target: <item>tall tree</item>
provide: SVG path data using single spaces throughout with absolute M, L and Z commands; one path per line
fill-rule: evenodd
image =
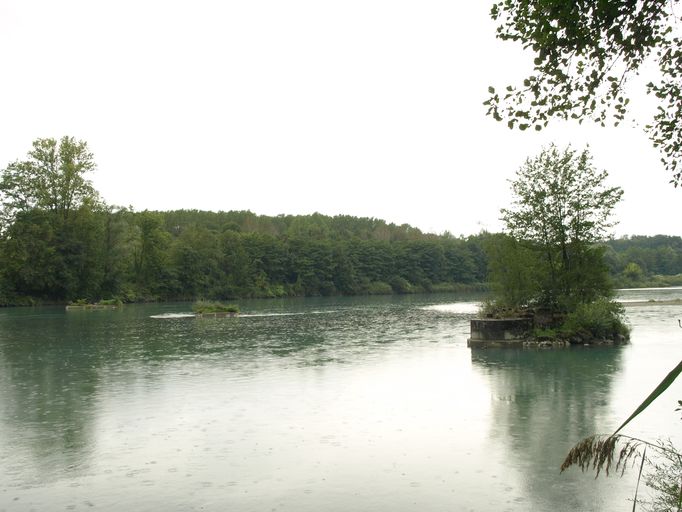
M 625 118 L 630 101 L 627 94 L 628 81 L 648 62 L 658 71 L 656 78 L 646 84 L 646 92 L 655 96 L 658 101 L 657 113 L 645 128 L 654 146 L 660 148 L 663 163 L 671 174 L 671 181 L 677 186 L 682 184 L 682 167 L 679 163 L 682 147 L 682 46 L 675 9 L 680 0 L 611 0 L 605 1 L 577 0 L 503 0 L 494 4 L 490 16 L 498 23 L 497 36 L 501 40 L 518 42 L 535 53 L 533 73 L 519 85 L 509 85 L 503 93 L 490 86 L 487 113 L 499 121 L 506 120 L 510 128 L 542 130 L 552 118 L 584 120 L 592 120 L 604 126 L 610 118 L 616 126 Z
M 17 212 L 29 210 L 35 208 L 46 210 L 56 214 L 65 221 L 72 212 L 83 205 L 93 205 L 98 203 L 98 195 L 87 178 L 87 174 L 96 168 L 93 155 L 89 150 L 86 142 L 76 140 L 72 137 L 65 136 L 58 141 L 53 138 L 36 139 L 27 155 L 27 159 L 9 164 L 3 172 L 0 181 L 0 195 L 7 220 L 11 222 L 15 217 Z
M 72 137 L 64 137 L 58 141 L 52 138 L 35 140 L 25 160 L 10 163 L 0 174 L 0 199 L 3 223 L 0 232 L 4 239 L 3 250 L 3 262 L 5 266 L 5 282 L 10 283 L 12 292 L 18 296 L 32 296 L 54 300 L 73 299 L 79 297 L 96 297 L 99 293 L 103 272 L 101 262 L 101 236 L 102 218 L 98 214 L 100 203 L 97 194 L 85 176 L 95 168 L 94 159 L 85 142 L 76 140 Z
M 508 234 L 534 251 L 540 254 L 545 265 L 547 278 L 539 290 L 542 302 L 549 307 L 563 309 L 572 304 L 590 301 L 607 294 L 609 288 L 606 277 L 607 273 L 600 250 L 593 245 L 604 239 L 613 223 L 610 219 L 611 212 L 622 197 L 622 188 L 606 186 L 607 171 L 596 171 L 592 164 L 589 152 L 585 150 L 579 153 L 571 148 L 562 151 L 551 145 L 534 158 L 529 159 L 518 171 L 516 178 L 511 184 L 513 198 L 511 208 L 501 210 Z

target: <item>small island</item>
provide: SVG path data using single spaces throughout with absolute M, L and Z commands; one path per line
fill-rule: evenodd
M 628 342 L 630 329 L 625 322 L 624 305 L 613 300 L 614 291 L 604 259 L 604 241 L 612 224 L 609 220 L 611 212 L 622 196 L 621 188 L 606 186 L 607 173 L 597 171 L 592 164 L 588 149 L 579 153 L 569 147 L 562 151 L 552 145 L 521 167 L 511 184 L 512 200 L 510 207 L 501 210 L 502 219 L 506 226 L 505 233 L 489 237 L 486 249 L 493 298 L 484 304 L 477 319 L 471 320 L 471 334 L 467 345 L 473 348 L 504 347 L 566 347 L 572 345 L 617 345 Z
M 224 317 L 238 317 L 240 312 L 238 305 L 228 304 L 226 305 L 219 302 L 202 301 L 198 301 L 193 304 L 193 311 L 196 317 L 215 317 L 219 318 Z
M 583 305 L 573 312 L 566 314 L 559 314 L 528 308 L 510 316 L 497 316 L 493 313 L 481 314 L 482 318 L 471 319 L 471 335 L 467 342 L 468 347 L 479 348 L 523 347 L 530 348 L 558 348 L 576 345 L 590 346 L 595 345 L 621 345 L 629 342 L 629 329 L 623 319 L 624 310 L 622 305 L 611 301 L 603 300 L 587 305 Z

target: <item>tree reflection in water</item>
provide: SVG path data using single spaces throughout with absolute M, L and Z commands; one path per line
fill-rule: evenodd
M 622 348 L 602 347 L 551 350 L 517 349 L 471 350 L 473 367 L 489 382 L 492 404 L 489 436 L 506 452 L 511 464 L 522 472 L 527 495 L 534 501 L 532 510 L 549 510 L 560 505 L 561 510 L 617 510 L 626 505 L 632 489 L 627 476 L 624 480 L 613 478 L 608 481 L 594 479 L 594 475 L 573 471 L 560 475 L 559 468 L 568 451 L 576 441 L 594 432 L 599 432 L 611 424 L 609 404 L 613 378 L 622 370 Z

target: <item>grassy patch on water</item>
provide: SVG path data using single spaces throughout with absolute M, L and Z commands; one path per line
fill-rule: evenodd
M 198 314 L 217 313 L 232 313 L 236 314 L 240 311 L 238 306 L 233 304 L 223 304 L 219 302 L 207 301 L 198 301 L 194 303 L 192 308 L 194 312 Z

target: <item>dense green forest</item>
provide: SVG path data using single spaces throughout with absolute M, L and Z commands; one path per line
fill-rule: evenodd
M 608 241 L 605 259 L 616 286 L 621 287 L 656 286 L 682 285 L 682 238 L 678 236 L 655 235 L 657 236 L 631 236 Z
M 186 211 L 159 212 L 82 208 L 65 219 L 46 211 L 34 210 L 20 214 L 3 235 L 0 247 L 3 299 L 6 304 L 29 297 L 41 300 L 62 301 L 83 298 L 119 297 L 127 301 L 208 298 L 269 297 L 347 294 L 407 293 L 419 291 L 453 290 L 479 286 L 485 281 L 485 259 L 481 246 L 483 235 L 467 238 L 427 235 L 407 225 L 398 226 L 376 219 L 318 215 L 265 217 L 248 212 L 222 212 Z
M 0 193 L 3 207 L 0 228 L 0 305 L 120 298 L 125 301 L 215 299 L 263 297 L 404 293 L 485 289 L 487 278 L 486 244 L 496 238 L 486 233 L 464 237 L 428 234 L 408 225 L 396 225 L 377 219 L 346 216 L 300 215 L 261 216 L 248 211 L 215 212 L 188 210 L 162 212 L 142 211 L 107 206 L 83 175 L 95 166 L 85 144 L 66 137 L 59 141 L 44 138 L 35 141 L 28 160 L 11 163 L 1 174 Z M 638 237 L 609 241 L 605 259 L 618 286 L 634 286 L 651 283 L 652 276 L 682 274 L 682 238 L 665 236 Z
M 465 237 L 427 234 L 407 225 L 393 225 L 377 219 L 318 215 L 263 217 L 247 211 L 235 212 L 178 211 L 158 212 L 103 208 L 79 208 L 65 219 L 49 211 L 33 210 L 21 213 L 3 233 L 0 242 L 0 298 L 4 304 L 118 297 L 126 301 L 209 298 L 217 299 L 348 294 L 376 294 L 483 289 L 488 271 L 484 247 L 490 236 L 486 233 Z M 649 283 L 652 275 L 682 274 L 682 237 L 638 236 L 609 241 L 605 257 L 617 285 L 632 286 Z

